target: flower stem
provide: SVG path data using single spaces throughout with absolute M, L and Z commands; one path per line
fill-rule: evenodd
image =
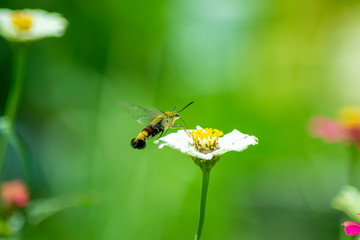
M 203 174 L 202 181 L 201 197 L 200 206 L 200 213 L 197 231 L 195 236 L 195 240 L 200 240 L 204 223 L 205 217 L 206 204 L 208 188 L 209 183 L 210 175 L 211 168 L 201 167 L 202 173 Z
M 356 174 L 357 170 L 357 166 L 358 150 L 356 146 L 349 146 L 349 154 L 350 158 L 348 174 L 348 183 L 349 185 L 358 186 L 356 185 L 357 181 L 357 177 Z
M 4 127 L 3 131 L 11 131 L 13 127 L 13 122 L 16 116 L 21 95 L 22 95 L 23 86 L 24 70 L 26 55 L 26 47 L 24 46 L 18 45 L 13 47 L 14 56 L 13 59 L 13 82 L 9 93 L 7 98 L 4 115 L 2 119 L 2 123 L 7 125 L 8 130 Z M 2 136 L 0 140 L 0 175 L 5 159 L 9 142 L 8 138 L 6 137 L 4 132 L 0 132 Z
M 27 47 L 18 45 L 13 48 L 14 50 L 14 54 L 13 73 L 14 81 L 7 100 L 5 110 L 5 115 L 11 123 L 14 121 L 17 112 L 21 94 L 22 94 L 23 86 L 24 70 L 26 54 L 26 48 Z

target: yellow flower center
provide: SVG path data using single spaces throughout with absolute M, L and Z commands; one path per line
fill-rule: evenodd
M 15 11 L 11 16 L 12 23 L 15 25 L 18 30 L 22 31 L 26 31 L 30 29 L 33 22 L 33 18 L 32 15 L 24 11 Z
M 204 128 L 206 129 L 199 129 L 190 131 L 188 134 L 193 140 L 194 141 L 195 149 L 199 152 L 205 153 L 209 153 L 219 149 L 218 140 L 219 137 L 223 135 L 223 132 L 216 129 L 208 128 Z
M 340 110 L 339 117 L 340 121 L 344 126 L 349 127 L 360 127 L 360 108 L 352 107 L 347 107 Z

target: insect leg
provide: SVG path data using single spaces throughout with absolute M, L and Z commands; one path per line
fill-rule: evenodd
M 180 124 L 174 124 L 173 128 L 175 126 L 181 128 L 185 133 L 187 135 L 191 138 L 192 137 L 188 134 L 188 130 L 184 129 Z M 185 121 L 184 123 L 186 124 Z
M 163 136 L 164 131 L 161 131 L 161 132 L 160 136 L 155 140 L 159 140 L 157 139 L 161 138 L 162 134 Z M 167 131 L 166 132 L 167 134 Z
M 177 124 L 172 124 L 174 125 L 170 128 L 181 128 L 181 125 L 180 125 L 176 123 Z
M 183 122 L 188 130 L 188 127 L 185 121 L 181 118 L 180 118 L 182 122 L 183 120 Z

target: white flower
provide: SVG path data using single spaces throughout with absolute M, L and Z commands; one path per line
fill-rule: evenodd
M 355 220 L 359 222 L 360 218 L 358 215 L 360 207 L 360 194 L 359 190 L 355 187 L 354 186 L 346 185 L 341 190 L 337 196 L 332 200 L 332 204 L 331 204 L 333 208 L 344 212 L 350 217 Z
M 11 9 L 0 9 L 0 35 L 10 41 L 19 42 L 25 42 L 37 40 L 48 37 L 59 37 L 63 35 L 67 25 L 67 20 L 57 13 L 50 13 L 43 10 L 37 9 L 9 10 Z
M 219 157 L 225 153 L 229 151 L 236 151 L 240 152 L 246 149 L 250 145 L 255 145 L 258 143 L 258 139 L 254 136 L 250 136 L 242 133 L 235 129 L 231 132 L 221 137 L 223 134 L 222 132 L 216 129 L 207 128 L 203 129 L 200 127 L 198 125 L 196 130 L 180 130 L 176 133 L 171 133 L 166 136 L 161 138 L 154 143 L 159 143 L 159 147 L 160 149 L 166 146 L 179 150 L 183 153 L 187 154 L 192 157 L 205 160 L 211 160 L 214 158 Z

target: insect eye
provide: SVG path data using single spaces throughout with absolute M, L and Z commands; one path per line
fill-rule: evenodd
M 177 113 L 175 113 L 175 117 L 179 117 L 181 116 Z

